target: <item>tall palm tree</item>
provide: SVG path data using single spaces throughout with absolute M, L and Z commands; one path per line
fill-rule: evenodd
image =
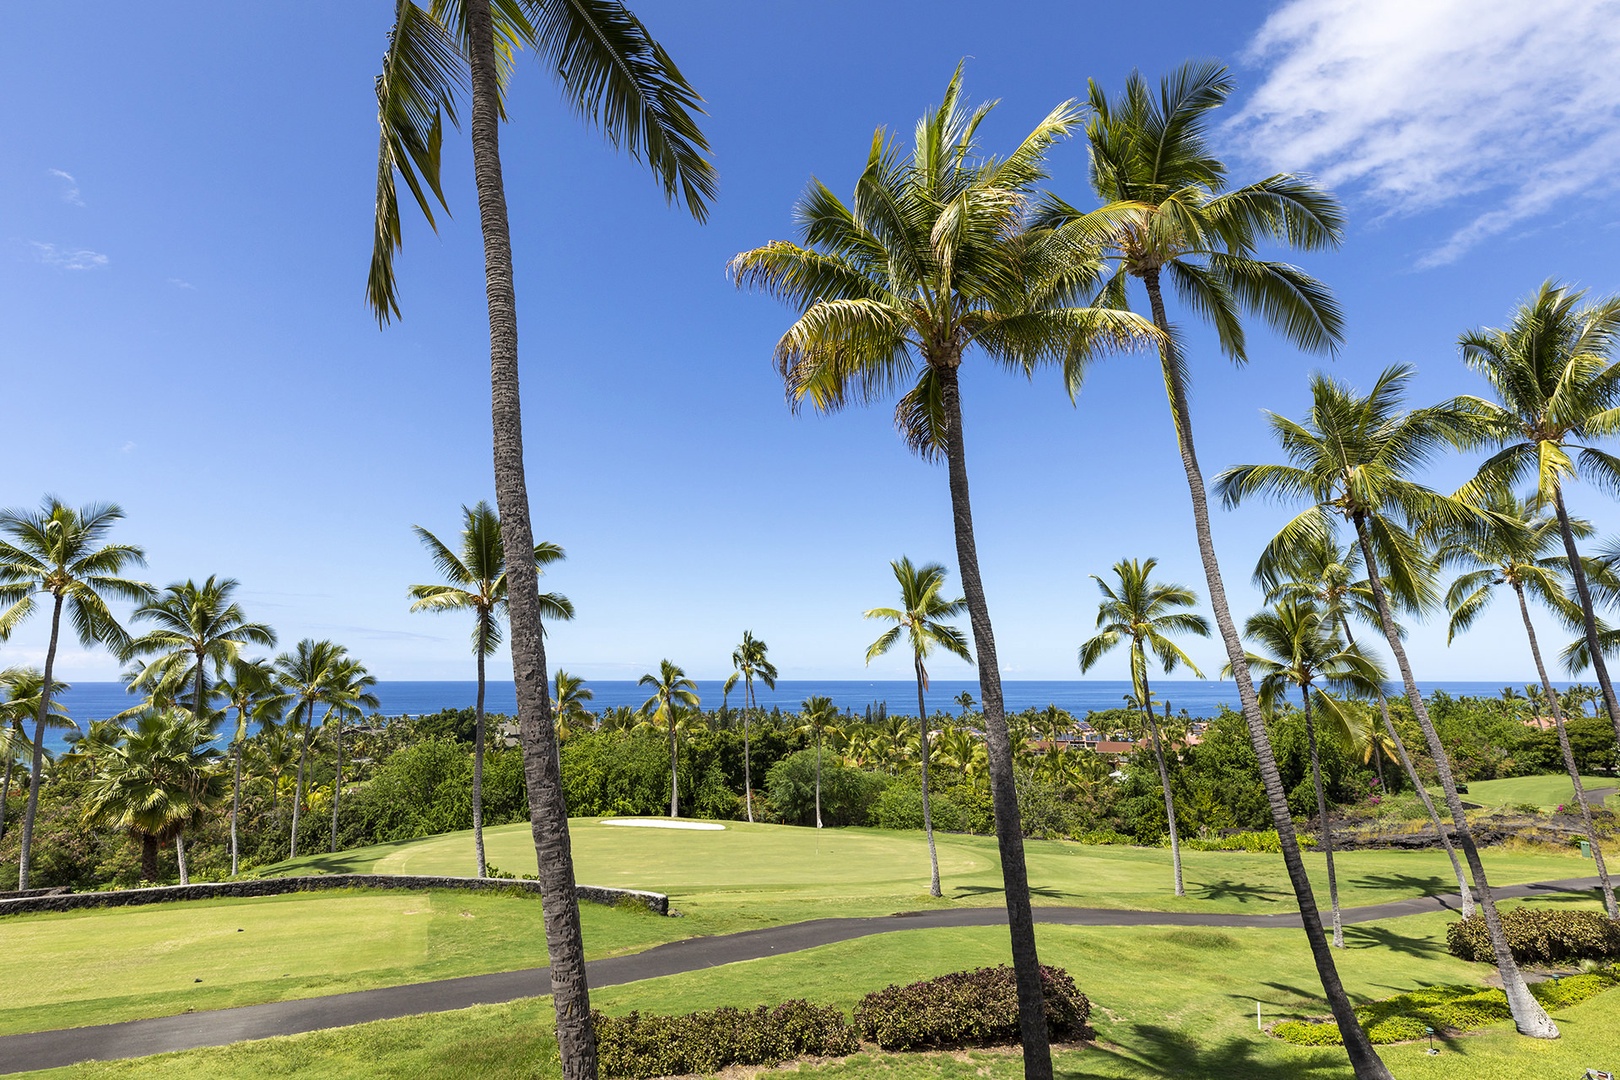
M 532 825 L 543 897 L 550 900 L 546 925 L 561 1064 L 566 1080 L 595 1080 L 597 1065 L 571 856 L 549 698 L 536 575 L 527 555 L 534 545 L 524 469 L 513 264 L 499 140 L 505 84 L 515 66 L 515 50 L 533 47 L 543 71 L 553 72 L 576 111 L 654 172 L 670 202 L 678 199 L 702 222 L 717 179 L 694 114 L 701 114 L 701 99 L 637 18 L 617 0 L 435 0 L 430 11 L 411 0 L 396 0 L 395 21 L 376 88 L 381 132 L 373 251 L 367 299 L 382 322 L 399 311 L 391 258 L 401 242 L 396 173 L 403 178 L 430 225 L 434 222 L 432 199 L 445 203 L 439 178 L 443 117 L 456 121 L 456 102 L 464 87 L 471 91 L 470 132 L 485 258 L 491 349 L 491 385 L 496 491 L 505 548 L 520 555 L 513 559 L 512 653 Z
M 43 771 L 44 736 L 55 681 L 54 672 L 63 612 L 67 613 L 77 637 L 86 648 L 99 643 L 121 657 L 130 640 L 107 606 L 109 598 L 143 603 L 153 595 L 151 585 L 121 577 L 126 568 L 145 565 L 144 551 L 133 545 L 106 542 L 107 535 L 124 514 L 115 504 L 92 504 L 77 510 L 48 495 L 37 511 L 10 509 L 0 511 L 0 604 L 9 604 L 0 615 L 0 642 L 36 610 L 38 597 L 50 596 L 51 626 L 35 720 L 29 790 L 20 842 L 19 889 L 28 889 L 33 832 Z
M 1382 625 L 1369 582 L 1359 576 L 1362 555 L 1357 545 L 1341 546 L 1335 533 L 1326 532 L 1302 537 L 1285 548 L 1264 552 L 1255 571 L 1255 582 L 1265 588 L 1267 603 L 1290 599 L 1310 601 L 1318 605 L 1343 634 L 1350 649 L 1359 649 L 1351 625 L 1351 617 L 1381 630 Z M 1359 742 L 1375 763 L 1378 746 L 1385 744 L 1393 748 L 1450 861 L 1457 884 L 1463 917 L 1474 917 L 1474 901 L 1463 866 L 1430 795 L 1391 716 L 1382 683 L 1375 693 L 1384 738 L 1370 731 Z M 1436 603 L 1430 574 L 1411 577 L 1412 596 L 1392 595 L 1392 602 L 1403 609 L 1420 615 Z
M 334 780 L 329 852 L 336 853 L 338 837 L 339 806 L 343 780 L 343 737 L 345 724 L 349 719 L 363 717 L 367 708 L 374 711 L 380 707 L 380 701 L 373 691 L 377 681 L 358 660 L 344 657 L 334 667 L 325 695 L 327 706 L 323 726 L 332 726 L 335 732 L 336 768 Z
M 1201 679 L 1204 675 L 1171 636 L 1185 634 L 1209 637 L 1209 624 L 1201 615 L 1185 610 L 1198 604 L 1195 592 L 1184 585 L 1151 581 L 1158 559 L 1124 559 L 1113 565 L 1118 587 L 1092 574 L 1103 596 L 1095 623 L 1100 632 L 1080 646 L 1079 663 L 1083 673 L 1095 666 L 1105 654 L 1122 643 L 1129 643 L 1131 680 L 1154 751 L 1168 822 L 1174 873 L 1175 896 L 1185 896 L 1174 802 L 1158 723 L 1151 704 L 1147 656 L 1150 648 L 1167 675 L 1182 663 Z
M 838 719 L 839 713 L 829 696 L 812 696 L 801 704 L 799 732 L 814 738 L 816 749 L 814 791 L 816 829 L 822 829 L 821 802 L 822 754 L 825 737 L 839 733 Z
M 347 649 L 328 640 L 302 639 L 292 653 L 285 653 L 277 658 L 274 665 L 277 675 L 291 696 L 292 711 L 288 719 L 300 730 L 296 786 L 294 793 L 289 851 L 289 858 L 296 858 L 307 761 L 311 740 L 315 731 L 314 713 L 317 705 L 330 705 L 333 681 L 347 658 Z
M 1430 750 L 1464 856 L 1473 879 L 1514 1020 L 1520 1033 L 1539 1038 L 1557 1038 L 1558 1028 L 1530 993 L 1508 944 L 1447 755 L 1419 691 L 1393 613 L 1389 594 L 1414 595 L 1432 560 L 1414 533 L 1414 527 L 1439 528 L 1480 518 L 1481 513 L 1461 500 L 1436 493 L 1411 479 L 1443 447 L 1468 445 L 1479 436 L 1477 417 L 1458 401 L 1407 411 L 1401 399 L 1413 373 L 1408 366 L 1388 367 L 1365 396 L 1319 373 L 1311 381 L 1313 404 L 1304 423 L 1272 415 L 1270 423 L 1291 463 L 1241 466 L 1226 470 L 1216 484 L 1228 507 L 1256 494 L 1309 505 L 1271 540 L 1267 549 L 1276 553 L 1309 537 L 1330 533 L 1334 517 L 1348 521 L 1355 532 L 1388 646 L 1397 664 L 1409 703 Z
M 592 721 L 591 713 L 586 709 L 586 703 L 594 699 L 594 692 L 586 686 L 583 678 L 558 669 L 554 676 L 556 723 L 559 739 L 565 738 L 574 726 L 580 724 L 589 725 Z
M 1537 503 L 1555 509 L 1570 574 L 1574 583 L 1589 657 L 1616 735 L 1620 740 L 1620 707 L 1604 656 L 1588 577 L 1579 553 L 1563 493 L 1564 483 L 1583 477 L 1612 491 L 1620 482 L 1620 460 L 1593 444 L 1620 433 L 1620 366 L 1614 359 L 1620 336 L 1620 295 L 1583 305 L 1586 294 L 1549 281 L 1515 311 L 1509 327 L 1471 330 L 1458 339 L 1463 361 L 1487 380 L 1497 400 L 1466 398 L 1489 425 L 1489 440 L 1501 448 L 1480 466 L 1477 482 L 1470 487 L 1511 489 L 1534 476 Z
M 1367 693 L 1382 681 L 1382 673 L 1363 654 L 1347 647 L 1337 635 L 1338 626 L 1310 601 L 1283 600 L 1271 610 L 1257 613 L 1246 620 L 1245 635 L 1263 651 L 1247 653 L 1246 661 L 1251 670 L 1261 675 L 1258 690 L 1262 709 L 1270 715 L 1291 686 L 1300 693 L 1319 823 L 1319 845 L 1325 854 L 1329 885 L 1334 947 L 1344 947 L 1331 826 L 1322 778 L 1316 717 L 1319 712 L 1329 723 L 1330 736 L 1341 745 L 1351 740 L 1351 722 L 1329 689 L 1340 688 Z
M 744 682 L 743 720 L 745 743 L 745 806 L 747 821 L 753 823 L 752 799 L 750 721 L 757 704 L 754 692 L 754 682 L 756 678 L 768 688 L 774 690 L 778 673 L 776 667 L 767 657 L 768 647 L 764 641 L 754 637 L 751 630 L 745 630 L 742 641 L 733 652 L 732 659 L 736 675 L 740 675 Z
M 678 740 L 681 717 L 678 712 L 683 708 L 696 709 L 700 703 L 696 685 L 679 666 L 666 659 L 661 661 L 659 674 L 646 673 L 637 684 L 652 687 L 654 693 L 642 704 L 642 712 L 647 714 L 649 724 L 667 728 L 671 763 L 670 818 L 678 817 Z
M 485 662 L 501 643 L 500 619 L 508 614 L 510 603 L 506 558 L 499 518 L 487 502 L 480 501 L 473 507 L 462 506 L 463 522 L 459 555 L 428 530 L 416 525 L 413 529 L 445 581 L 441 583 L 412 585 L 408 591 L 414 611 L 470 611 L 474 617 L 472 642 L 477 668 L 474 764 L 472 787 L 472 815 L 477 877 L 487 876 L 482 821 L 482 788 L 485 739 Z M 541 617 L 568 621 L 576 615 L 572 602 L 558 593 L 544 593 L 537 596 Z M 534 548 L 534 575 L 543 576 L 545 567 L 566 557 L 562 547 L 544 541 Z
M 43 674 L 38 668 L 16 667 L 0 671 L 0 735 L 0 756 L 4 756 L 4 775 L 0 782 L 0 838 L 4 837 L 6 826 L 6 800 L 9 796 L 15 767 L 19 756 L 31 754 L 32 746 L 23 726 L 27 720 L 36 718 L 43 682 Z M 46 720 L 46 727 L 59 730 L 77 730 L 77 725 L 69 716 L 59 701 L 52 700 Z M 52 699 L 69 689 L 68 684 L 56 680 L 52 688 Z
M 1257 697 L 1243 661 L 1244 650 L 1227 598 L 1212 535 L 1205 482 L 1197 457 L 1188 396 L 1189 373 L 1181 342 L 1168 315 L 1163 289 L 1165 278 L 1195 316 L 1215 326 L 1222 352 L 1239 364 L 1247 359 L 1244 315 L 1258 316 L 1298 347 L 1311 352 L 1331 351 L 1342 338 L 1342 314 L 1327 287 L 1295 266 L 1258 257 L 1259 247 L 1272 242 L 1307 251 L 1336 247 L 1343 240 L 1344 218 L 1336 199 L 1306 177 L 1283 173 L 1233 188 L 1226 165 L 1212 153 L 1207 134 L 1211 112 L 1225 103 L 1235 87 L 1226 67 L 1190 61 L 1162 80 L 1156 95 L 1142 76 L 1133 72 L 1118 98 L 1090 83 L 1088 135 L 1093 191 L 1105 204 L 1123 211 L 1107 240 L 1115 269 L 1102 290 L 1103 301 L 1125 309 L 1132 277 L 1142 284 L 1153 321 L 1162 333 L 1159 357 L 1179 453 L 1187 480 L 1197 540 L 1215 623 L 1230 664 L 1292 888 L 1302 913 L 1313 960 L 1358 1080 L 1385 1080 L 1390 1075 L 1356 1022 L 1320 923 Z M 1091 218 L 1053 199 L 1044 220 L 1058 224 Z
M 242 783 L 244 748 L 253 728 L 273 724 L 281 719 L 292 699 L 279 683 L 275 670 L 268 659 L 246 659 L 236 657 L 216 687 L 223 709 L 236 709 L 236 722 L 229 747 L 233 771 L 230 825 L 231 875 L 236 876 L 239 869 L 238 823 Z
M 918 695 L 922 813 L 931 866 L 931 896 L 942 896 L 936 847 L 931 820 L 928 767 L 930 755 L 928 714 L 924 698 L 929 684 L 924 661 L 936 646 L 970 663 L 973 659 L 962 631 L 942 621 L 960 615 L 965 609 L 965 599 L 946 600 L 941 594 L 948 570 L 940 563 L 928 563 L 918 568 L 905 556 L 890 564 L 901 592 L 900 608 L 875 608 L 864 612 L 864 618 L 887 620 L 895 624 L 867 648 L 866 663 L 888 652 L 904 636 L 911 648 Z
M 1127 313 L 1085 306 L 1082 296 L 1096 280 L 1097 265 L 1083 255 L 1082 231 L 1027 228 L 1050 146 L 1076 127 L 1081 113 L 1075 102 L 1060 104 L 1006 157 L 983 157 L 975 135 L 993 103 L 968 110 L 962 102 L 958 67 L 938 109 L 920 121 L 909 153 L 879 128 L 849 205 L 815 181 L 795 208 L 805 242 L 776 241 L 736 256 L 730 266 L 739 286 L 761 288 L 801 312 L 776 346 L 776 360 L 792 407 L 832 412 L 852 403 L 867 403 L 909 384 L 896 406 L 896 425 L 910 448 L 926 459 L 946 459 L 958 564 L 968 609 L 985 718 L 994 809 L 1018 993 L 1024 1063 L 1027 1080 L 1050 1080 L 1051 1066 L 1016 792 L 996 648 L 976 550 L 963 429 L 959 368 L 976 347 L 999 365 L 1023 372 L 1048 363 L 1060 367 L 1072 393 L 1089 362 L 1103 352 L 1156 337 L 1152 325 Z
M 1563 590 L 1570 563 L 1566 557 L 1552 553 L 1561 549 L 1563 523 L 1545 508 L 1538 510 L 1507 491 L 1497 489 L 1484 493 L 1483 507 L 1491 513 L 1484 522 L 1449 536 L 1438 553 L 1441 563 L 1461 570 L 1445 596 L 1450 615 L 1447 644 L 1469 628 L 1494 599 L 1498 586 L 1507 585 L 1513 590 L 1542 687 L 1551 687 L 1530 613 L 1528 597 L 1533 596 L 1566 620 L 1579 623 L 1583 614 L 1572 610 Z M 1620 916 L 1597 830 L 1594 825 L 1568 734 L 1558 694 L 1550 691 L 1544 695 L 1598 871 L 1605 905 L 1611 920 Z M 1594 531 L 1586 520 L 1566 517 L 1573 538 L 1590 537 Z M 1593 566 L 1594 572 L 1608 576 L 1605 567 Z
M 183 836 L 185 830 L 199 823 L 224 799 L 225 777 L 216 767 L 220 752 L 213 745 L 215 737 L 209 724 L 188 711 L 151 711 L 138 718 L 99 757 L 86 788 L 86 817 L 89 822 L 123 829 L 142 842 L 142 878 L 156 882 L 158 844 L 175 840 L 182 886 L 189 883 Z
M 211 664 L 220 673 L 237 660 L 244 645 L 275 646 L 276 633 L 266 624 L 248 622 L 239 604 L 231 599 L 239 584 L 235 579 L 211 576 L 200 585 L 190 580 L 173 584 L 135 610 L 131 620 L 154 623 L 151 629 L 129 643 L 128 656 L 153 658 L 137 676 L 136 684 L 191 682 L 191 710 L 200 718 L 208 717 L 207 667 Z

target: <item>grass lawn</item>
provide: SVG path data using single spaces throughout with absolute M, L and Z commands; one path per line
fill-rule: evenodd
M 1550 810 L 1561 804 L 1572 805 L 1574 800 L 1573 785 L 1565 773 L 1471 782 L 1465 800 L 1489 808 L 1522 804 L 1531 804 Z M 1582 776 L 1582 785 L 1588 791 L 1620 787 L 1620 781 L 1613 777 Z M 1612 796 L 1604 803 L 1609 804 L 1614 801 Z
M 1067 967 L 1094 1002 L 1095 1047 L 1060 1050 L 1056 1061 L 1060 1076 L 1117 1080 L 1182 1077 L 1258 1080 L 1350 1080 L 1342 1050 L 1289 1047 L 1255 1031 L 1254 1004 L 1259 1000 L 1267 1020 L 1324 1011 L 1301 934 L 1288 930 L 1116 929 L 1047 926 L 1037 929 L 1043 961 Z M 278 1076 L 551 1078 L 558 1075 L 547 999 L 534 1000 L 134 1061 L 82 1066 L 33 1075 L 67 1078 L 238 1078 Z M 888 984 L 1005 958 L 1005 930 L 975 928 L 907 932 L 598 991 L 594 1003 L 612 1013 L 641 1008 L 672 1012 L 732 1003 L 739 1006 L 800 996 L 849 1008 L 861 994 Z M 1607 1068 L 1620 1060 L 1620 990 L 1557 1014 L 1565 1038 L 1550 1045 L 1519 1038 L 1504 1025 L 1446 1043 L 1440 1057 L 1429 1059 L 1417 1045 L 1386 1047 L 1382 1052 L 1403 1080 L 1468 1077 L 1472 1080 L 1574 1080 L 1586 1067 Z M 1489 968 L 1453 960 L 1443 949 L 1445 917 L 1434 914 L 1351 928 L 1339 966 L 1352 996 L 1365 1001 L 1433 982 L 1479 982 Z M 1011 1051 L 955 1054 L 858 1055 L 843 1062 L 789 1068 L 819 1078 L 1019 1077 L 1022 1069 Z
M 656 890 L 671 895 L 673 905 L 691 917 L 687 933 L 707 933 L 828 916 L 880 914 L 947 904 L 1001 904 L 1001 875 L 994 837 L 941 834 L 937 838 L 945 901 L 927 897 L 928 856 L 922 833 L 864 829 L 815 829 L 728 822 L 724 831 L 684 831 L 606 826 L 594 818 L 571 821 L 577 875 L 581 882 Z M 1185 852 L 1186 899 L 1172 896 L 1169 849 L 1079 845 L 1069 841 L 1026 841 L 1030 881 L 1038 904 L 1157 910 L 1263 912 L 1295 910 L 1279 855 L 1225 852 Z M 1337 860 L 1342 904 L 1362 905 L 1455 889 L 1450 864 L 1442 852 L 1373 852 L 1342 853 Z M 473 871 L 471 834 L 455 833 L 280 863 L 262 873 L 359 872 L 410 874 L 469 874 Z M 1594 871 L 1575 851 L 1492 849 L 1484 853 L 1493 882 L 1501 884 L 1582 876 Z M 485 830 L 489 860 L 509 872 L 533 871 L 534 853 L 528 825 L 518 824 Z M 1326 903 L 1325 859 L 1309 852 L 1305 857 L 1321 902 Z
M 0 918 L 0 1034 L 77 1026 L 313 996 L 472 974 L 544 966 L 547 961 L 539 903 L 535 898 L 445 891 L 346 890 L 248 899 L 228 899 Z M 587 903 L 581 907 L 587 951 L 592 958 L 637 950 L 687 934 L 680 921 Z

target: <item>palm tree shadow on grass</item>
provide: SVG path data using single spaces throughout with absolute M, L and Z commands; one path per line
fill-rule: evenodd
M 1241 903 L 1259 902 L 1270 903 L 1280 903 L 1288 896 L 1281 890 L 1266 886 L 1254 885 L 1223 878 L 1216 881 L 1194 883 L 1195 896 L 1207 900 L 1235 900 Z
M 1005 893 L 1003 886 L 980 886 L 958 885 L 953 888 L 956 900 L 986 895 Z M 1079 894 L 1043 886 L 1030 885 L 1028 890 L 1032 896 L 1038 896 L 1048 899 L 1079 899 Z
M 1391 927 L 1372 925 L 1346 927 L 1345 933 L 1348 948 L 1380 948 L 1418 959 L 1430 959 L 1446 956 L 1448 951 L 1432 938 L 1406 935 Z
M 1359 888 L 1384 892 L 1393 892 L 1401 894 L 1401 898 L 1407 898 L 1415 894 L 1425 896 L 1441 896 L 1455 891 L 1455 882 L 1433 875 L 1423 876 L 1390 872 L 1379 874 L 1369 874 L 1356 879 L 1352 884 Z
M 1099 1047 L 1097 1052 L 1165 1077 L 1231 1078 L 1245 1080 L 1339 1080 L 1350 1075 L 1349 1063 L 1342 1049 L 1307 1052 L 1298 1050 L 1270 1059 L 1258 1041 L 1234 1038 L 1211 1044 L 1201 1044 L 1185 1032 L 1157 1025 L 1135 1024 L 1130 1025 L 1129 1047 Z M 1056 1072 L 1066 1080 L 1084 1080 L 1101 1075 L 1087 1067 L 1090 1053 L 1063 1060 Z

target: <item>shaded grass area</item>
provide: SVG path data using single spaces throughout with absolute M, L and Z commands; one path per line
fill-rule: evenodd
M 1573 785 L 1566 773 L 1470 782 L 1465 799 L 1488 808 L 1531 804 L 1550 811 L 1563 804 L 1574 808 Z M 1583 788 L 1589 793 L 1594 790 L 1612 790 L 1620 786 L 1620 780 L 1613 777 L 1582 776 Z M 1593 805 L 1614 805 L 1614 796 L 1601 802 L 1593 799 Z
M 1002 903 L 1000 863 L 994 838 L 953 834 L 938 835 L 944 901 L 928 898 L 928 856 L 922 833 L 867 829 L 815 829 L 728 822 L 724 831 L 702 832 L 607 826 L 592 818 L 571 821 L 576 869 L 580 882 L 668 892 L 675 907 L 700 921 L 688 932 L 705 933 L 829 916 L 878 914 L 956 904 L 995 905 Z M 1296 910 L 1279 855 L 1232 852 L 1184 852 L 1188 897 L 1173 896 L 1169 850 L 1028 840 L 1026 851 L 1035 904 L 1174 911 L 1272 912 Z M 1341 901 L 1347 907 L 1455 890 L 1450 864 L 1442 852 L 1361 851 L 1337 856 Z M 409 874 L 471 874 L 471 834 L 455 833 L 280 863 L 262 873 L 357 872 Z M 1587 875 L 1593 866 L 1573 851 L 1497 849 L 1484 853 L 1493 883 L 1504 884 Z M 507 871 L 533 871 L 534 855 L 529 827 L 521 824 L 485 830 L 489 859 Z M 1321 902 L 1326 898 L 1325 858 L 1309 852 L 1305 857 Z
M 1058 1051 L 1059 1075 L 1100 1080 L 1183 1077 L 1259 1080 L 1350 1080 L 1342 1049 L 1291 1047 L 1256 1031 L 1255 1002 L 1267 1021 L 1325 1011 L 1301 933 L 1287 930 L 1041 927 L 1037 929 L 1043 961 L 1066 967 L 1093 1001 L 1098 1045 Z M 77 1079 L 287 1076 L 548 1078 L 559 1076 L 548 998 L 249 1044 L 34 1074 Z M 672 1012 L 728 1005 L 745 1006 L 799 996 L 848 1008 L 870 989 L 1005 959 L 1006 932 L 998 928 L 912 931 L 597 991 L 594 1002 L 610 1014 L 636 1009 Z M 1555 1013 L 1566 1037 L 1550 1045 L 1516 1037 L 1505 1024 L 1445 1044 L 1441 1057 L 1429 1059 L 1415 1046 L 1389 1046 L 1382 1051 L 1402 1080 L 1467 1076 L 1474 1080 L 1570 1078 L 1620 1058 L 1620 994 L 1612 993 Z M 1433 914 L 1351 929 L 1349 947 L 1338 956 L 1348 990 L 1359 1003 L 1420 987 L 1481 980 L 1487 969 L 1458 961 L 1444 953 L 1445 917 Z M 970 1076 L 1016 1079 L 1022 1068 L 1014 1052 L 987 1051 L 928 1055 L 858 1055 L 840 1062 L 792 1066 L 802 1075 L 835 1078 Z
M 535 897 L 449 891 L 407 892 L 361 889 L 10 917 L 0 920 L 0 1034 L 86 1025 L 314 996 L 472 974 L 544 966 L 547 962 L 540 904 Z M 640 949 L 685 935 L 680 921 L 588 903 L 581 908 L 587 952 L 592 959 Z

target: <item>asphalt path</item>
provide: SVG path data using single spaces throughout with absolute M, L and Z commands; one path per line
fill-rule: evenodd
M 138 1057 L 536 997 L 551 992 L 548 968 L 534 968 L 119 1023 L 0 1037 L 0 1074 L 11 1074 L 93 1061 Z M 1004 907 L 972 907 L 854 918 L 830 918 L 666 943 L 638 953 L 587 963 L 589 986 L 599 988 L 785 954 L 873 935 L 905 930 L 1006 925 Z M 1035 907 L 1035 920 L 1041 924 L 1102 927 L 1302 928 L 1299 912 L 1268 914 L 1166 912 L 1066 907 Z M 1460 898 L 1453 894 L 1424 896 L 1342 910 L 1342 922 L 1352 924 L 1458 909 Z M 1493 888 L 1499 899 L 1595 890 L 1599 884 L 1594 876 Z

